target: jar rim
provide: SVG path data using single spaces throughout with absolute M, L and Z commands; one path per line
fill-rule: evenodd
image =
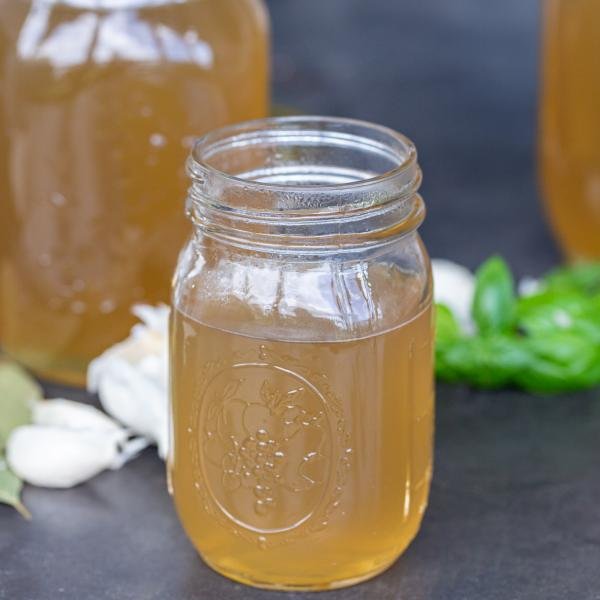
M 425 214 L 423 201 L 417 193 L 421 180 L 415 145 L 405 136 L 389 128 L 360 120 L 332 117 L 295 116 L 260 119 L 228 126 L 209 133 L 197 141 L 188 160 L 187 169 L 192 181 L 187 200 L 188 215 L 201 234 L 224 239 L 233 244 L 302 253 L 318 247 L 325 251 L 383 246 L 418 228 Z
M 293 191 L 308 193 L 325 193 L 357 190 L 374 186 L 415 170 L 414 176 L 419 178 L 416 145 L 406 136 L 389 127 L 358 119 L 339 117 L 302 115 L 296 116 L 270 117 L 252 120 L 225 126 L 214 130 L 200 137 L 194 143 L 188 164 L 188 172 L 193 179 L 209 174 L 225 183 L 242 184 L 249 190 L 257 190 L 286 193 Z M 233 175 L 211 165 L 208 160 L 222 145 L 244 143 L 243 137 L 256 136 L 270 132 L 285 132 L 287 128 L 298 134 L 307 126 L 317 127 L 304 131 L 322 134 L 324 140 L 330 141 L 335 137 L 345 136 L 347 141 L 359 141 L 364 144 L 386 146 L 389 154 L 395 154 L 397 163 L 394 167 L 370 177 L 353 181 L 330 184 L 280 184 L 253 180 Z M 365 135 L 345 134 L 340 130 L 353 128 L 364 130 Z M 383 140 L 376 140 L 376 136 L 380 136 Z M 366 133 L 372 133 L 371 137 L 367 137 Z

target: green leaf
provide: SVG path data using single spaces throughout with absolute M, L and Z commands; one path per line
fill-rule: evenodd
M 463 338 L 436 353 L 436 372 L 439 377 L 447 381 L 466 381 L 477 387 L 488 388 L 498 388 L 512 383 L 516 375 L 528 366 L 532 359 L 532 355 L 519 338 L 500 334 L 496 334 L 492 336 Z
M 494 257 L 484 263 L 477 272 L 476 288 L 472 311 L 479 333 L 471 337 L 456 334 L 452 314 L 441 308 L 436 339 L 436 372 L 439 378 L 451 381 L 463 381 L 477 387 L 495 388 L 503 386 L 517 386 L 536 393 L 554 393 L 582 389 L 600 385 L 600 263 L 578 265 L 557 269 L 542 280 L 541 291 L 530 296 L 516 299 L 512 275 L 502 259 Z
M 0 360 L 0 503 L 8 504 L 16 509 L 26 518 L 30 518 L 30 514 L 20 501 L 22 482 L 15 474 L 10 471 L 3 457 L 2 453 L 11 432 L 14 428 L 31 422 L 31 408 L 34 401 L 42 398 L 42 391 L 39 385 L 19 366 L 5 360 Z
M 544 278 L 543 282 L 548 289 L 567 291 L 578 291 L 588 295 L 600 293 L 600 262 L 582 263 L 556 269 Z
M 42 392 L 40 387 L 22 368 L 15 364 L 7 361 L 0 361 L 0 453 L 4 448 L 9 435 L 14 428 L 31 422 L 31 407 L 34 401 L 42 398 Z
M 518 329 L 530 335 L 540 335 L 562 330 L 574 330 L 579 322 L 584 321 L 592 328 L 589 332 L 582 331 L 585 337 L 589 337 L 588 332 L 594 340 L 600 328 L 600 307 L 597 307 L 593 299 L 580 293 L 572 291 L 546 290 L 538 294 L 520 299 L 517 305 L 516 314 L 516 322 Z
M 578 376 L 578 389 L 584 389 L 594 387 L 600 384 L 600 351 L 599 349 L 596 359 L 592 365 Z
M 2 456 L 0 456 L 0 502 L 13 507 L 26 519 L 30 519 L 31 515 L 27 509 L 22 503 L 20 499 L 20 495 L 23 485 L 21 480 L 9 470 Z
M 526 338 L 524 342 L 532 353 L 539 358 L 560 365 L 570 368 L 575 372 L 588 365 L 595 359 L 597 352 L 595 348 L 579 336 L 570 332 L 563 332 L 558 331 L 539 337 Z
M 590 374 L 598 372 L 598 365 L 600 365 L 600 352 L 597 346 L 581 336 L 568 331 L 558 331 L 539 337 L 527 338 L 524 343 L 534 357 L 527 369 L 517 375 L 517 382 L 526 389 L 537 392 L 553 393 L 584 388 L 598 382 L 590 378 Z
M 507 331 L 514 323 L 516 300 L 513 276 L 504 260 L 495 255 L 482 264 L 476 273 L 476 284 L 472 310 L 472 315 L 480 333 L 484 334 Z
M 435 304 L 435 320 L 436 344 L 444 344 L 455 340 L 461 337 L 462 333 L 459 325 L 455 317 L 450 308 L 443 304 Z

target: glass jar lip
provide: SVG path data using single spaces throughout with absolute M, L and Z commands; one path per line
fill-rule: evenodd
M 420 177 L 417 161 L 417 152 L 415 144 L 406 136 L 389 127 L 358 119 L 313 115 L 270 117 L 241 122 L 216 129 L 198 138 L 194 143 L 188 163 L 188 171 L 193 180 L 208 174 L 226 184 L 242 185 L 249 190 L 258 190 L 275 192 L 326 193 L 358 190 L 382 184 L 398 177 L 405 178 L 408 173 L 414 171 L 416 179 Z M 313 132 L 318 132 L 331 141 L 335 138 L 360 141 L 366 145 L 379 146 L 388 150 L 388 155 L 395 154 L 398 164 L 394 167 L 372 177 L 342 183 L 326 184 L 283 184 L 252 180 L 233 175 L 215 167 L 207 161 L 218 148 L 228 144 L 243 143 L 241 136 L 265 134 L 269 132 L 284 132 L 286 128 L 295 127 L 298 134 L 306 126 L 318 127 Z M 358 128 L 371 133 L 372 137 L 340 133 L 344 129 Z M 374 139 L 377 135 L 387 141 L 381 141 Z
M 313 116 L 273 117 L 231 125 L 209 133 L 197 141 L 186 164 L 192 183 L 188 191 L 187 212 L 197 231 L 210 237 L 218 237 L 233 245 L 294 253 L 342 251 L 386 245 L 418 228 L 425 214 L 423 201 L 417 192 L 422 180 L 415 145 L 402 134 L 386 127 L 354 119 Z

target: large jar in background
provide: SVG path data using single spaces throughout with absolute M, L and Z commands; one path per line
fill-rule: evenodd
M 542 191 L 552 225 L 565 254 L 571 260 L 600 259 L 600 69 L 597 62 L 600 52 L 600 3 L 596 0 L 544 0 L 544 39 L 542 57 L 542 71 L 540 135 L 540 164 Z
M 416 536 L 426 505 L 431 477 L 434 403 L 430 262 L 417 230 L 424 216 L 424 204 L 417 191 L 421 180 L 413 143 L 389 129 L 356 121 L 299 117 L 252 122 L 215 131 L 199 141 L 188 163 L 193 182 L 188 203 L 196 232 L 181 255 L 175 279 L 171 328 L 171 386 L 172 441 L 169 468 L 171 487 L 183 527 L 207 563 L 226 576 L 257 586 L 287 589 L 323 589 L 345 586 L 373 576 L 390 565 Z
M 133 321 L 130 310 L 134 303 L 168 301 L 170 282 L 178 252 L 189 231 L 182 207 L 187 185 L 183 165 L 194 136 L 226 123 L 264 116 L 268 109 L 268 22 L 263 0 L 0 0 L 0 343 L 9 354 L 43 376 L 81 384 L 88 360 L 126 335 Z

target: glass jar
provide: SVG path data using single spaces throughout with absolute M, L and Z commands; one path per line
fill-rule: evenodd
M 187 179 L 183 165 L 195 135 L 231 122 L 264 116 L 268 111 L 268 21 L 262 0 L 0 0 L 0 204 L 0 341 L 8 353 L 43 376 L 82 384 L 89 360 L 126 335 L 134 320 L 130 311 L 133 304 L 167 302 L 177 254 L 191 230 L 178 201 L 186 196 Z
M 174 286 L 171 332 L 171 374 L 172 454 L 169 460 L 170 483 L 180 518 L 190 539 L 210 566 L 235 580 L 257 586 L 287 589 L 324 589 L 349 585 L 378 574 L 392 563 L 416 535 L 426 505 L 431 476 L 434 405 L 432 358 L 431 276 L 428 257 L 416 229 L 424 217 L 424 204 L 417 192 L 421 179 L 413 143 L 392 130 L 362 122 L 340 119 L 301 117 L 250 122 L 211 133 L 197 144 L 187 165 L 193 182 L 187 204 L 196 234 L 180 255 Z
M 600 123 L 598 100 L 600 93 L 600 71 L 596 59 L 600 52 L 600 3 L 596 0 L 545 0 L 543 4 L 544 12 L 544 32 L 540 127 L 540 172 L 543 196 L 553 228 L 567 257 L 572 260 L 585 260 L 600 259 Z

